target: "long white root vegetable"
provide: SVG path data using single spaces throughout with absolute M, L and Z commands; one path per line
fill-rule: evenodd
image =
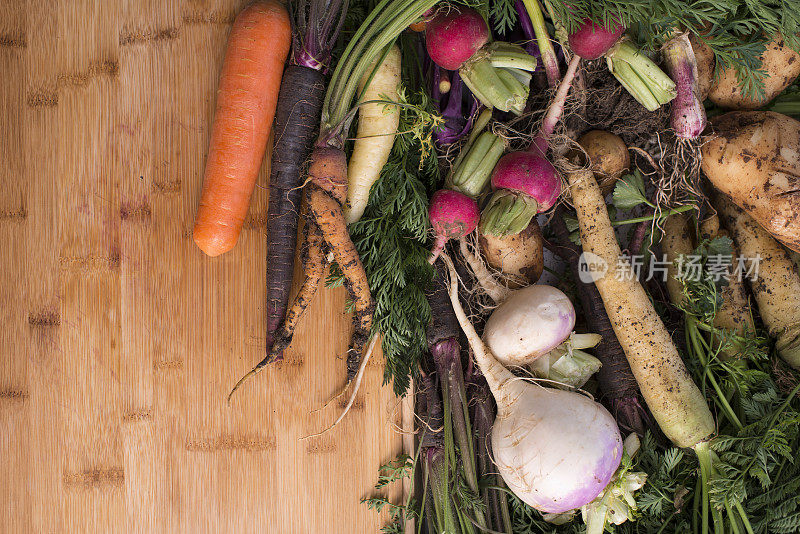
M 713 326 L 743 336 L 755 329 L 753 317 L 749 300 L 745 286 L 744 279 L 739 277 L 734 271 L 736 266 L 732 264 L 728 272 L 728 283 L 721 291 L 722 303 L 715 316 Z M 717 237 L 730 237 L 726 229 L 720 229 L 719 219 L 717 215 L 713 215 L 700 223 L 700 239 L 713 239 Z M 739 353 L 740 347 L 738 341 L 734 340 L 732 345 L 722 351 L 719 355 L 726 358 L 735 358 Z M 732 251 L 732 262 L 738 255 L 735 245 Z
M 679 447 L 700 447 L 715 431 L 714 420 L 703 395 L 692 380 L 668 332 L 639 281 L 630 275 L 631 270 L 628 258 L 622 254 L 609 218 L 604 199 L 592 172 L 586 169 L 567 172 L 573 203 L 577 211 L 584 254 L 598 263 L 606 262 L 607 270 L 604 276 L 597 276 L 596 283 L 615 333 L 624 351 L 647 404 L 660 427 L 671 441 Z
M 358 221 L 362 216 L 367 204 L 371 187 L 379 177 L 382 169 L 388 161 L 399 125 L 400 111 L 397 106 L 380 102 L 362 104 L 359 109 L 357 136 L 348 166 L 348 184 L 347 197 L 344 207 L 344 215 L 348 224 Z M 396 101 L 400 84 L 401 66 L 401 55 L 398 47 L 393 45 L 377 70 L 369 68 L 360 83 L 359 91 L 362 91 L 360 101 L 364 102 L 389 100 Z
M 797 269 L 786 250 L 764 229 L 750 216 L 723 195 L 717 195 L 714 201 L 715 205 L 739 248 L 740 253 L 745 259 L 748 271 L 756 269 L 754 263 L 758 257 L 758 267 L 757 278 L 749 281 L 761 316 L 771 336 L 777 340 L 776 347 L 780 356 L 795 369 L 800 369 L 800 279 Z

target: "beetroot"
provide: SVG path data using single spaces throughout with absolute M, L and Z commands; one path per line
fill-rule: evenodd
M 427 51 L 434 62 L 446 70 L 457 70 L 481 48 L 489 41 L 489 29 L 484 19 L 476 10 L 468 8 L 461 8 L 457 10 L 453 8 L 446 13 L 441 13 L 428 22 L 425 30 Z
M 610 27 L 598 24 L 588 19 L 584 19 L 577 31 L 569 35 L 568 41 L 571 50 L 577 55 L 585 59 L 597 59 L 605 55 L 608 51 L 620 38 L 626 29 L 620 23 L 614 24 Z
M 452 190 L 442 189 L 433 194 L 429 206 L 429 218 L 436 237 L 435 244 L 429 259 L 430 263 L 434 262 L 441 252 L 448 239 L 462 237 L 474 231 L 477 226 L 480 216 L 476 200 L 462 193 Z

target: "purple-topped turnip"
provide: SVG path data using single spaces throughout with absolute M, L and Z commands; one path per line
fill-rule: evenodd
M 450 275 L 450 298 L 459 323 L 469 342 L 476 360 L 497 402 L 497 415 L 491 435 L 493 458 L 498 470 L 511 491 L 527 504 L 544 513 L 561 513 L 582 507 L 593 501 L 608 485 L 621 462 L 623 450 L 622 438 L 612 416 L 602 405 L 579 393 L 543 387 L 516 376 L 498 361 L 478 336 L 459 302 L 457 276 L 452 262 L 444 256 Z
M 428 23 L 425 30 L 427 51 L 432 60 L 441 67 L 448 70 L 458 70 L 462 80 L 481 103 L 488 107 L 519 114 L 523 111 L 529 91 L 530 73 L 536 69 L 536 59 L 527 53 L 522 47 L 508 43 L 498 42 L 489 43 L 489 28 L 482 16 L 475 9 L 451 7 L 433 17 Z
M 559 289 L 545 285 L 531 285 L 513 292 L 508 298 L 494 310 L 486 323 L 483 336 L 484 341 L 495 357 L 505 366 L 521 366 L 526 365 L 554 349 L 569 338 L 575 325 L 576 317 L 575 310 L 569 298 Z
M 576 318 L 575 310 L 570 300 L 562 291 L 548 285 L 531 285 L 514 291 L 493 311 L 484 328 L 483 339 L 492 354 L 505 366 L 528 367 L 537 376 L 555 381 L 574 387 L 581 387 L 601 366 L 600 361 L 582 350 L 596 346 L 602 339 L 598 334 L 575 334 L 573 330 Z

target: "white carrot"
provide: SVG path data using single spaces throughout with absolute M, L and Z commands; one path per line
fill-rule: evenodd
M 394 45 L 389 51 L 377 70 L 369 68 L 360 83 L 359 90 L 362 91 L 360 101 L 365 103 L 359 107 L 357 136 L 348 166 L 348 184 L 347 197 L 344 207 L 344 214 L 348 224 L 358 221 L 362 216 L 367 204 L 371 187 L 379 177 L 382 169 L 388 160 L 399 124 L 400 111 L 397 106 L 383 101 L 397 101 L 400 82 L 401 60 L 400 49 Z
M 577 211 L 583 251 L 598 263 L 604 262 L 608 269 L 604 276 L 597 278 L 596 283 L 615 333 L 625 353 L 646 402 L 660 427 L 671 441 L 681 447 L 694 447 L 699 455 L 705 453 L 706 442 L 715 431 L 714 420 L 703 395 L 692 380 L 668 332 L 638 279 L 629 275 L 631 267 L 628 258 L 622 254 L 610 221 L 603 196 L 591 171 L 578 170 L 567 173 L 574 206 Z

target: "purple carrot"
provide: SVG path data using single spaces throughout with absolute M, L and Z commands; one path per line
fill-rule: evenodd
M 594 348 L 594 355 L 603 363 L 596 376 L 602 393 L 601 399 L 605 402 L 621 429 L 643 435 L 650 424 L 650 419 L 642 403 L 638 385 L 622 348 L 617 339 L 598 290 L 594 284 L 583 282 L 579 276 L 581 249 L 569 240 L 569 233 L 563 218 L 565 210 L 559 207 L 551 221 L 551 226 L 559 242 L 558 252 L 566 259 L 574 279 L 588 329 L 602 336 L 602 341 Z
M 445 424 L 450 424 L 452 428 L 451 436 L 460 453 L 460 463 L 466 483 L 472 492 L 479 494 L 479 479 L 476 465 L 474 441 L 462 365 L 461 351 L 459 340 L 461 330 L 450 300 L 447 285 L 447 276 L 441 263 L 435 274 L 432 290 L 427 295 L 431 310 L 431 320 L 427 332 L 428 345 L 439 378 L 445 410 Z M 477 524 L 484 528 L 487 524 L 482 509 L 475 508 L 472 513 Z
M 480 376 L 480 381 L 474 380 L 470 383 L 470 402 L 476 438 L 476 456 L 478 473 L 481 479 L 491 486 L 503 487 L 504 483 L 492 461 L 491 440 L 491 431 L 494 421 L 495 410 L 493 398 L 486 382 Z M 499 532 L 506 533 L 512 533 L 511 517 L 509 511 L 507 493 L 504 491 L 483 487 L 481 494 L 483 502 L 487 504 L 489 527 Z
M 294 21 L 291 63 L 284 72 L 277 104 L 270 181 L 269 205 L 267 219 L 267 318 L 266 351 L 270 353 L 276 332 L 285 316 L 292 284 L 297 235 L 299 209 L 301 202 L 301 170 L 310 154 L 316 137 L 325 90 L 325 80 L 323 72 L 331 58 L 331 51 L 343 23 L 349 0 L 298 0 L 288 4 Z M 281 352 L 276 359 L 282 358 Z

